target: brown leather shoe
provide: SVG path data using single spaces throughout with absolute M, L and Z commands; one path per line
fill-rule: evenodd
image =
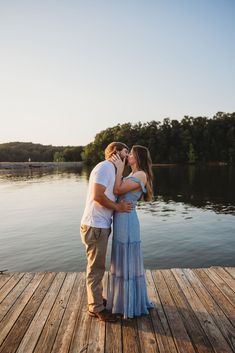
M 104 309 L 100 312 L 94 312 L 88 311 L 88 313 L 90 316 L 97 317 L 100 321 L 111 322 L 115 322 L 119 319 L 116 316 L 106 309 Z

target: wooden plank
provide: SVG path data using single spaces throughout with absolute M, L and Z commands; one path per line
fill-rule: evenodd
M 0 275 L 0 289 L 4 286 L 7 281 L 13 276 L 13 273 L 4 273 Z
M 200 299 L 206 309 L 210 314 L 219 329 L 231 347 L 235 352 L 235 330 L 233 326 L 219 306 L 216 302 L 216 297 L 213 298 L 206 289 L 208 286 L 205 287 L 193 271 L 185 269 L 184 272 L 189 280 L 197 295 Z
M 213 281 L 214 283 L 226 297 L 234 306 L 235 309 L 235 293 L 230 287 L 217 273 L 210 269 L 206 269 L 204 270 Z
M 93 317 L 91 322 L 90 331 L 87 349 L 87 353 L 102 352 L 104 353 L 105 341 L 105 322 L 101 321 L 94 317 Z
M 156 290 L 151 271 L 146 269 L 146 279 L 148 288 L 148 292 L 149 298 L 154 305 L 154 309 L 150 312 L 155 335 L 158 345 L 159 349 L 161 353 L 167 353 L 169 352 L 174 353 L 178 352 L 173 339 L 162 305 L 157 291 Z
M 153 278 L 164 310 L 175 342 L 177 349 L 182 353 L 194 353 L 195 350 L 186 329 L 184 325 L 180 315 L 177 309 L 166 284 L 161 270 L 153 271 Z
M 188 333 L 193 344 L 200 353 L 215 353 L 207 337 L 202 329 L 200 324 L 185 296 L 182 287 L 181 289 L 173 274 L 170 270 L 163 270 L 162 273 L 167 284 L 169 290 L 173 298 L 178 311 L 180 314 L 185 327 L 186 327 Z
M 106 324 L 106 333 L 105 348 L 105 352 L 114 353 L 121 353 L 122 351 L 122 332 L 121 319 L 116 322 L 112 323 L 108 322 Z
M 123 344 L 123 353 L 141 353 L 140 341 L 139 340 L 138 329 L 137 325 L 136 318 L 132 319 L 122 319 L 122 334 L 123 340 L 122 338 Z
M 62 285 L 66 275 L 65 273 L 58 273 L 55 278 L 52 284 L 42 302 L 28 329 L 19 346 L 16 353 L 25 353 L 25 352 L 29 353 L 33 352 L 35 346 L 43 328 L 52 307 L 55 301 L 59 291 Z
M 25 273 L 24 276 L 20 277 L 20 279 L 11 290 L 8 294 L 8 296 L 1 302 L 0 307 L 0 321 L 2 321 L 4 317 L 10 309 L 17 299 L 25 289 L 25 288 L 29 283 L 34 276 L 34 274 L 32 273 Z
M 215 284 L 211 278 L 209 273 L 207 273 L 206 269 L 193 269 L 192 271 L 194 272 L 203 284 L 206 289 L 210 294 L 212 298 L 215 298 L 216 302 L 226 315 L 235 327 L 235 315 L 231 315 L 231 313 L 234 313 L 234 307 L 231 303 Z
M 212 346 L 215 352 L 220 353 L 231 353 L 232 351 L 222 334 L 215 323 L 212 317 L 208 312 L 195 292 L 187 278 L 183 270 L 177 269 L 173 269 L 172 271 L 174 275 L 182 289 L 188 301 L 195 313 L 200 323 Z
M 20 283 L 24 282 L 24 289 L 25 289 L 18 298 L 17 300 L 4 317 L 2 321 L 0 323 L 0 345 L 1 345 L 6 337 L 18 318 L 21 313 L 29 300 L 38 286 L 42 279 L 43 275 L 39 273 L 40 274 L 35 274 L 32 280 L 29 284 L 23 281 L 27 277 L 27 273 L 23 278 Z M 29 274 L 32 276 L 29 276 L 28 281 L 30 281 L 33 274 Z
M 138 318 L 137 319 L 137 328 L 139 333 L 139 337 L 141 350 L 142 353 L 159 353 L 159 351 L 154 332 L 150 315 L 146 316 L 142 316 Z
M 138 318 L 137 319 L 137 326 L 139 334 L 139 338 L 140 342 L 141 352 L 151 353 L 159 353 L 159 350 L 154 330 L 153 324 L 151 319 L 150 312 L 149 315 L 142 316 Z M 149 284 L 146 279 L 146 283 L 148 287 L 148 283 Z
M 153 352 L 166 353 L 182 353 L 186 352 L 209 353 L 215 352 L 228 353 L 235 351 L 235 268 L 227 267 L 213 267 L 209 269 L 181 269 L 146 271 L 146 278 L 149 297 L 156 307 L 150 311 L 150 315 L 133 319 L 121 320 L 115 323 L 104 323 L 95 318 L 91 318 L 87 313 L 87 300 L 84 273 L 36 273 L 12 273 L 0 275 L 0 338 L 0 353 L 65 353 L 89 353 L 94 352 L 123 353 L 149 353 Z M 107 297 L 108 274 L 106 271 L 104 279 L 104 297 Z
M 55 276 L 55 273 L 46 273 L 43 278 L 33 295 L 30 299 L 23 311 L 20 315 L 7 337 L 3 343 L 0 348 L 0 353 L 15 353 L 19 345 L 31 322 L 50 286 Z
M 231 268 L 233 267 L 226 267 L 224 268 L 234 279 L 235 277 L 235 267 Z
M 86 352 L 88 347 L 88 344 L 90 329 L 92 319 L 87 313 L 87 292 L 85 287 L 81 300 L 81 309 L 77 318 L 75 325 L 73 334 L 69 351 L 71 353 Z
M 106 333 L 105 348 L 105 352 L 114 353 L 121 353 L 122 351 L 122 335 L 121 320 L 117 320 L 119 321 L 114 323 L 107 322 L 106 325 Z M 104 278 L 104 293 L 103 295 L 106 299 L 108 294 L 109 279 L 109 275 L 107 271 Z
M 227 272 L 224 268 L 220 267 L 213 267 L 209 269 L 210 271 L 214 272 L 218 275 L 229 285 L 231 289 L 235 292 L 235 280 L 232 276 L 232 275 Z
M 105 322 L 99 321 L 97 318 L 93 317 L 91 322 L 90 331 L 87 349 L 87 353 L 99 352 L 103 352 L 104 353 L 105 345 L 105 329 L 106 325 Z M 103 280 L 103 297 L 107 298 L 108 273 L 106 271 Z
M 55 339 L 57 333 L 64 313 L 71 293 L 76 276 L 76 273 L 68 273 L 63 283 L 59 293 L 47 319 L 38 341 L 34 349 L 34 353 L 41 353 L 42 347 L 45 352 L 51 352 L 52 347 L 54 343 Z
M 85 279 L 85 273 L 77 273 L 77 274 L 67 306 L 60 326 L 53 346 L 51 353 L 65 353 L 69 352 L 69 349 L 72 338 L 73 333 L 77 317 L 80 313 L 81 309 L 82 298 L 84 293 Z
M 24 275 L 24 273 L 14 273 L 13 275 L 1 289 L 0 292 L 0 303 L 5 299 L 10 292 L 21 279 Z M 0 313 L 1 311 L 1 306 L 0 308 Z

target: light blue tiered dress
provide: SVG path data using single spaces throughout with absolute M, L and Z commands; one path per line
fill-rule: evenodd
M 118 200 L 131 201 L 134 205 L 133 210 L 129 213 L 115 212 L 113 222 L 113 234 L 111 258 L 110 280 L 108 294 L 107 309 L 112 310 L 113 313 L 123 314 L 123 318 L 131 318 L 149 313 L 148 309 L 153 308 L 152 304 L 148 298 L 141 248 L 140 233 L 140 227 L 138 217 L 136 211 L 136 204 L 143 192 L 146 193 L 145 186 L 141 180 L 133 176 L 127 176 L 140 185 L 142 190 L 137 192 L 130 191 L 125 194 L 120 196 Z

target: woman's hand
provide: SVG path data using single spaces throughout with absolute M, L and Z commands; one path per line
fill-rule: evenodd
M 111 160 L 115 166 L 117 170 L 117 174 L 118 173 L 122 174 L 125 166 L 125 158 L 123 161 L 121 158 L 117 153 L 115 156 L 114 154 L 111 158 Z

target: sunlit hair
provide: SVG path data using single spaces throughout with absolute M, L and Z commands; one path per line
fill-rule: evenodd
M 122 151 L 125 147 L 128 151 L 129 150 L 128 146 L 125 144 L 121 142 L 113 142 L 111 143 L 106 147 L 105 152 L 105 158 L 106 160 L 112 157 L 112 155 L 116 153 L 118 151 Z
M 152 181 L 153 179 L 152 162 L 151 158 L 150 153 L 147 147 L 139 145 L 134 145 L 132 148 L 132 152 L 136 160 L 138 170 L 142 170 L 146 173 L 147 181 L 146 185 L 147 193 L 143 195 L 143 199 L 146 201 L 151 201 L 153 198 L 153 186 Z

